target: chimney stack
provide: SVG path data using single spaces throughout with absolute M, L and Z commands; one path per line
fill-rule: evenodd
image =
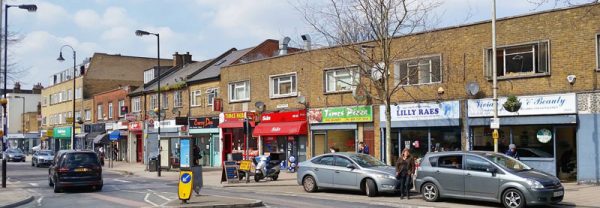
M 173 67 L 175 67 L 182 66 L 183 64 L 183 59 L 182 55 L 177 52 L 176 51 L 174 55 L 173 53 Z
M 44 87 L 40 84 L 42 83 L 38 83 L 34 85 L 32 89 L 32 92 L 35 94 L 41 94 L 41 91 Z
M 288 45 L 291 39 L 288 37 L 284 37 L 282 41 L 280 42 L 279 49 L 279 55 L 286 55 L 288 51 Z
M 301 35 L 302 40 L 304 41 L 305 49 L 305 50 L 309 51 L 307 50 L 311 50 L 311 37 L 307 34 L 303 34 L 305 35 Z
M 13 92 L 16 93 L 20 93 L 21 91 L 21 87 L 20 82 L 16 82 L 14 85 Z
M 185 53 L 187 54 L 182 54 L 183 64 L 183 65 L 187 64 L 192 63 L 192 55 L 188 52 Z

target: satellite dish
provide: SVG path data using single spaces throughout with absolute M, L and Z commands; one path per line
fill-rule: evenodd
M 306 104 L 306 97 L 304 96 L 298 96 L 297 98 L 297 102 L 301 104 Z
M 262 112 L 263 111 L 265 106 L 264 102 L 260 101 L 257 101 L 255 104 L 255 106 L 258 110 Z
M 473 96 L 477 95 L 480 89 L 480 87 L 478 83 L 476 82 L 469 82 L 466 87 L 467 93 L 472 96 Z

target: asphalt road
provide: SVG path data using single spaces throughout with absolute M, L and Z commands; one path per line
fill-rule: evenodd
M 12 162 L 8 163 L 8 179 L 13 185 L 24 189 L 34 195 L 34 201 L 21 207 L 100 207 L 159 207 L 173 200 L 177 200 L 177 183 L 173 181 L 125 175 L 107 170 L 103 171 L 104 183 L 103 191 L 95 192 L 84 189 L 67 189 L 62 193 L 54 193 L 48 183 L 47 174 L 49 169 L 32 167 L 29 161 L 25 163 Z M 240 190 L 220 188 L 203 188 L 200 194 L 215 195 L 249 198 L 262 200 L 266 207 L 296 207 L 301 208 L 312 207 L 316 208 L 337 207 L 407 207 L 405 206 L 387 204 L 383 205 L 371 202 L 351 202 L 343 200 L 310 198 L 296 195 L 283 194 L 261 193 L 260 189 L 256 190 Z

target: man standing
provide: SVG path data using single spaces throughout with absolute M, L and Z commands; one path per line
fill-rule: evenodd
M 363 143 L 365 142 L 359 142 L 359 146 L 358 153 L 369 154 L 369 148 L 368 146 Z
M 518 160 L 520 159 L 516 149 L 516 145 L 514 144 L 510 144 L 508 149 L 505 154 L 508 156 L 512 157 Z

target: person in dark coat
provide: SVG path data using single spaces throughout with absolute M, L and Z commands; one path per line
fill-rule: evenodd
M 509 156 L 518 160 L 520 160 L 520 158 L 517 151 L 516 146 L 515 144 L 510 144 L 508 149 L 505 154 L 508 156 Z
M 415 171 L 415 160 L 411 155 L 409 149 L 404 149 L 400 157 L 397 161 L 395 166 L 396 168 L 396 177 L 398 181 L 398 188 L 400 191 L 400 197 L 402 200 L 405 195 L 409 200 L 411 186 L 412 182 L 412 176 Z

